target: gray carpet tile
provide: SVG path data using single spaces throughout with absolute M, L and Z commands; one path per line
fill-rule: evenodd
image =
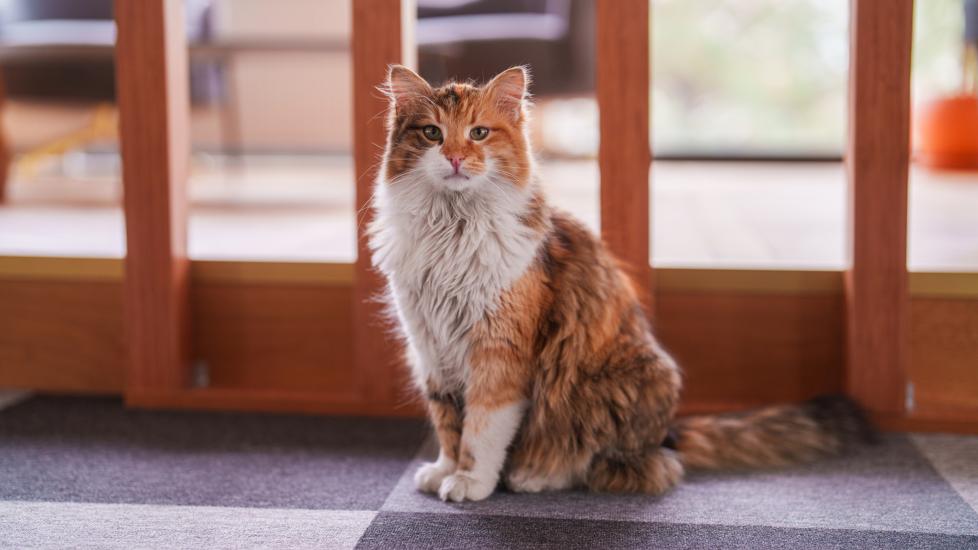
M 738 472 L 692 475 L 676 490 L 658 498 L 639 495 L 612 495 L 570 491 L 529 495 L 500 492 L 484 502 L 458 504 L 441 502 L 433 496 L 416 492 L 411 478 L 419 459 L 406 472 L 384 505 L 383 511 L 546 517 L 552 518 L 744 525 L 802 528 L 864 529 L 882 531 L 925 532 L 978 535 L 978 515 L 917 451 L 905 436 L 887 436 L 882 444 L 863 448 L 847 457 L 829 460 L 806 466 L 768 472 Z M 430 459 L 435 453 L 430 440 L 419 454 Z
M 916 434 L 911 437 L 917 448 L 927 457 L 937 470 L 941 474 L 972 508 L 978 511 L 978 437 L 972 436 L 960 436 L 944 434 Z
M 140 411 L 124 409 L 120 400 L 37 397 L 0 412 L 0 500 L 59 501 L 356 510 L 377 510 L 414 455 L 428 430 L 422 421 L 410 420 L 347 419 L 301 416 Z
M 745 548 L 978 548 L 978 513 L 974 511 L 976 438 L 887 436 L 881 445 L 863 448 L 847 457 L 776 471 L 692 475 L 680 488 L 662 497 L 596 494 L 574 491 L 520 496 L 503 491 L 480 503 L 449 504 L 415 491 L 412 480 L 415 467 L 437 451 L 422 421 L 128 410 L 114 399 L 35 397 L 0 411 L 0 547 L 226 547 L 349 548 L 358 540 L 363 548 L 622 547 Z
M 281 548 L 295 549 L 306 548 L 352 549 L 377 513 L 370 511 L 349 511 L 117 504 L 91 503 L 19 502 L 0 502 L 0 546 L 7 548 L 59 549 L 64 548 L 151 549 L 194 548 L 220 549 Z
M 834 529 L 810 529 L 775 527 L 633 522 L 625 521 L 537 518 L 505 516 L 382 512 L 367 529 L 357 547 L 361 549 L 429 548 L 434 549 L 477 548 L 481 549 L 508 548 L 603 549 L 607 548 L 742 549 L 867 549 L 896 548 L 908 550 L 921 549 L 978 549 L 978 536 Z

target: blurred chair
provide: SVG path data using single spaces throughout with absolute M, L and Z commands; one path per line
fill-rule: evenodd
M 514 64 L 530 64 L 533 72 L 533 90 L 536 95 L 588 93 L 594 89 L 594 29 L 592 0 L 418 0 L 418 19 L 415 34 L 419 50 L 419 69 L 422 76 L 436 83 L 453 78 L 483 80 Z
M 105 119 L 113 111 L 104 106 L 115 99 L 114 55 L 115 29 L 112 0 L 0 0 L 0 91 L 7 97 L 60 102 L 85 102 L 96 106 L 90 126 L 59 138 L 25 155 L 29 159 L 43 155 L 63 153 L 67 150 L 83 146 L 106 133 L 114 134 L 115 123 Z M 196 103 L 212 102 L 223 97 L 224 69 L 219 60 L 210 59 L 191 63 L 191 98 Z M 211 0 L 187 0 L 187 42 L 192 43 L 206 42 L 212 38 Z M 0 136 L 0 202 L 4 197 L 11 153 Z

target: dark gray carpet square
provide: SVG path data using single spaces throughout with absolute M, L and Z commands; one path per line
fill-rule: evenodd
M 367 529 L 357 547 L 362 549 L 428 548 L 433 549 L 476 548 L 482 549 L 507 548 L 603 549 L 610 548 L 738 549 L 753 550 L 762 548 L 781 549 L 865 549 L 898 548 L 907 550 L 940 548 L 945 549 L 978 548 L 978 537 L 971 536 L 830 529 L 814 529 L 634 522 L 601 520 L 577 520 L 474 515 L 402 513 L 382 512 Z
M 736 525 L 758 525 L 801 528 L 865 529 L 885 531 L 913 531 L 978 535 L 978 516 L 903 436 L 887 436 L 882 444 L 863 448 L 849 456 L 800 467 L 768 472 L 738 472 L 692 475 L 676 490 L 659 498 L 637 495 L 610 495 L 571 491 L 530 495 L 500 492 L 483 502 L 458 504 L 442 502 L 430 495 L 418 493 L 413 486 L 412 475 L 419 460 L 407 471 L 385 504 L 383 511 L 469 514 Z M 430 440 L 421 454 L 429 458 L 435 455 Z
M 347 510 L 378 510 L 416 452 L 427 431 L 423 422 L 414 420 L 343 419 L 308 416 L 139 411 L 124 409 L 120 400 L 38 397 L 0 412 L 0 500 L 13 500 L 200 505 Z

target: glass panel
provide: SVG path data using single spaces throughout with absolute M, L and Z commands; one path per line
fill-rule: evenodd
M 652 15 L 653 135 L 656 155 L 703 156 L 840 156 L 846 129 L 846 100 L 848 0 L 651 0 Z
M 125 250 L 114 101 L 114 26 L 111 0 L 90 1 L 76 6 L 61 2 L 36 0 L 4 3 L 0 13 L 0 71 L 0 90 L 5 90 L 6 102 L 0 98 L 4 138 L 12 157 L 6 188 L 6 200 L 0 204 L 0 255 L 28 255 L 121 257 Z
M 355 257 L 354 190 L 351 129 L 350 2 L 287 0 L 273 3 L 256 0 L 187 0 L 192 142 L 189 249 L 192 258 L 352 261 Z M 0 44 L 4 49 L 2 68 L 8 94 L 3 123 L 15 157 L 6 205 L 0 208 L 0 254 L 41 254 L 122 257 L 125 247 L 114 96 L 112 0 L 88 1 L 68 9 L 63 1 L 13 2 L 0 16 Z M 57 43 L 58 49 L 42 48 Z
M 975 30 L 972 34 L 970 51 L 962 40 L 965 24 L 965 14 L 962 0 L 930 0 L 915 3 L 914 42 L 912 85 L 914 111 L 914 160 L 910 168 L 910 184 L 908 264 L 913 271 L 978 271 L 978 134 L 978 98 L 973 75 L 978 74 L 978 54 L 974 53 Z
M 288 0 L 273 2 L 258 0 L 192 0 L 188 2 L 193 149 L 191 183 L 190 256 L 196 259 L 239 259 L 336 261 L 349 262 L 355 260 L 354 187 L 351 124 L 350 1 Z
M 658 267 L 703 267 L 813 269 L 843 269 L 848 262 L 845 256 L 845 231 L 846 179 L 844 167 L 840 162 L 729 162 L 655 161 L 652 168 L 652 262 Z
M 538 158 L 542 181 L 551 203 L 571 212 L 597 231 L 599 226 L 597 146 L 598 142 L 598 118 L 594 87 L 594 35 L 593 2 L 589 0 L 478 0 L 462 2 L 451 0 L 417 0 L 418 18 L 415 36 L 418 46 L 419 72 L 430 81 L 437 84 L 450 79 L 484 81 L 512 65 L 528 65 L 533 75 L 531 90 L 534 103 L 531 136 Z
M 657 159 L 652 166 L 652 256 L 654 265 L 674 267 L 759 267 L 837 269 L 845 267 L 845 171 L 840 159 L 846 127 L 848 51 L 848 0 L 650 0 L 652 25 L 652 149 Z M 784 162 L 789 159 L 816 159 L 822 162 Z M 732 157 L 738 162 L 714 162 Z

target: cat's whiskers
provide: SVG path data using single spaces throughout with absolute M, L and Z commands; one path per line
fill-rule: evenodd
M 369 209 L 371 208 L 375 201 L 377 191 L 377 187 L 375 185 L 371 192 L 371 197 L 357 210 L 357 227 L 362 227 L 365 218 Z M 420 169 L 416 167 L 407 170 L 389 181 L 388 185 L 393 184 L 414 178 L 419 175 Z

